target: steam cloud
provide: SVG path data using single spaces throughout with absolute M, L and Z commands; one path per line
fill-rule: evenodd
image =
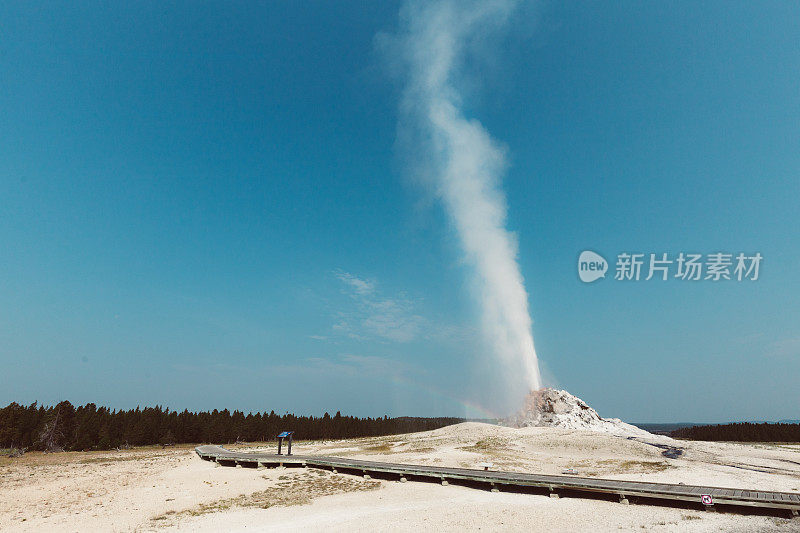
M 401 12 L 401 31 L 394 43 L 403 60 L 406 86 L 401 107 L 400 139 L 412 145 L 406 147 L 410 153 L 428 152 L 419 170 L 428 176 L 455 228 L 467 260 L 474 272 L 474 280 L 480 299 L 484 332 L 496 356 L 504 366 L 508 376 L 525 376 L 509 383 L 511 393 L 523 393 L 542 386 L 532 334 L 527 296 L 517 260 L 517 244 L 515 235 L 506 230 L 507 204 L 499 181 L 505 167 L 504 152 L 478 121 L 467 118 L 461 108 L 462 93 L 458 90 L 462 67 L 484 42 L 504 26 L 516 3 L 506 0 L 439 0 L 431 2 L 407 1 Z

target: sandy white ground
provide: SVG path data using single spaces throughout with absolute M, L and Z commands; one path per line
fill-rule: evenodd
M 287 531 L 312 530 L 351 531 L 440 530 L 539 531 L 617 531 L 621 530 L 686 531 L 800 531 L 800 519 L 718 513 L 582 499 L 554 499 L 537 495 L 489 492 L 465 487 L 410 482 L 378 481 L 308 469 L 249 469 L 217 467 L 198 458 L 190 448 L 34 455 L 0 461 L 0 531 Z M 642 441 L 589 431 L 534 427 L 517 429 L 468 422 L 430 432 L 380 438 L 300 444 L 295 451 L 412 463 L 472 467 L 489 460 L 498 469 L 559 474 L 565 468 L 575 468 L 583 475 L 612 478 L 800 492 L 800 445 L 749 445 L 672 441 L 685 452 L 678 460 L 663 457 L 660 449 Z

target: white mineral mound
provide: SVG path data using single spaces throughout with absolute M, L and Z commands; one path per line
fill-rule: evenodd
M 603 418 L 581 399 L 563 390 L 546 388 L 535 391 L 531 391 L 526 398 L 524 408 L 516 415 L 507 420 L 507 425 L 514 427 L 553 427 L 585 430 L 608 433 L 625 436 L 652 437 L 650 433 L 615 418 Z

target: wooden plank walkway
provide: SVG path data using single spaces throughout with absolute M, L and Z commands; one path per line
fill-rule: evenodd
M 216 461 L 219 465 L 252 467 L 273 466 L 299 466 L 321 468 L 347 473 L 393 475 L 407 479 L 412 478 L 445 481 L 477 482 L 493 489 L 519 490 L 526 487 L 542 488 L 555 495 L 566 491 L 571 495 L 592 494 L 617 496 L 626 504 L 630 496 L 676 503 L 680 502 L 701 505 L 701 495 L 712 496 L 715 509 L 719 505 L 743 508 L 753 507 L 784 512 L 796 517 L 800 511 L 800 493 L 790 493 L 688 485 L 616 480 L 566 476 L 523 473 L 391 463 L 322 456 L 292 455 L 279 455 L 263 452 L 234 452 L 218 446 L 205 445 L 196 447 L 196 452 L 203 460 Z

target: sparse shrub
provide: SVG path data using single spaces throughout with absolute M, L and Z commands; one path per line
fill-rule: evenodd
M 23 456 L 26 451 L 27 451 L 26 448 L 20 448 L 14 447 L 12 446 L 8 451 L 6 455 L 7 457 L 11 458 L 15 458 Z

